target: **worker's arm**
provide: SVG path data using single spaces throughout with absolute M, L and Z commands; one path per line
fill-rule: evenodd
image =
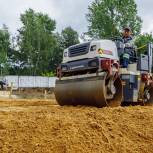
M 131 41 L 130 41 L 127 43 L 125 43 L 125 48 L 134 48 L 135 47 L 134 42 L 132 39 Z

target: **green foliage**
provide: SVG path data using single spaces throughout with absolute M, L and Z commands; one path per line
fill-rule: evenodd
M 5 75 L 8 71 L 7 69 L 8 69 L 7 59 L 8 59 L 7 57 L 9 49 L 10 49 L 10 35 L 8 31 L 8 27 L 7 29 L 6 25 L 3 25 L 2 29 L 0 29 L 0 66 L 1 76 L 5 71 Z
M 138 54 L 140 54 L 143 53 L 141 54 L 145 53 L 146 50 L 147 52 L 147 44 L 151 42 L 153 43 L 153 38 L 152 33 L 149 34 L 147 33 L 143 34 L 142 34 L 138 36 L 137 37 L 135 41 L 135 43 L 138 48 Z
M 66 27 L 63 31 L 62 29 L 61 36 L 61 40 L 62 46 L 64 49 L 70 47 L 71 46 L 79 43 L 79 38 L 78 40 L 79 37 L 77 32 L 70 27 Z
M 141 26 L 142 22 L 140 17 L 137 14 L 137 6 L 134 0 L 95 0 L 89 7 L 89 14 L 88 12 L 87 17 L 89 24 L 89 34 L 97 38 L 108 38 L 116 36 L 119 36 L 122 29 L 126 26 L 130 26 L 134 35 L 136 35 L 140 33 Z
M 2 29 L 0 29 L 0 64 L 6 63 L 7 59 L 7 55 L 10 45 L 10 39 L 9 41 L 10 37 L 7 27 L 4 25 Z
M 52 58 L 52 54 L 55 47 L 56 41 L 54 37 L 53 32 L 55 29 L 55 21 L 49 18 L 49 16 L 45 14 L 39 13 L 34 12 L 31 8 L 25 12 L 25 13 L 21 15 L 21 20 L 23 25 L 21 29 L 19 31 L 18 41 L 19 51 L 17 57 L 22 64 L 20 65 L 28 70 L 26 73 L 28 75 L 39 75 L 47 72 L 50 66 L 48 61 Z
M 18 46 L 19 50 L 14 52 L 14 56 L 17 63 L 20 63 L 20 69 L 16 68 L 17 72 L 21 74 L 25 73 L 25 75 L 33 75 L 50 74 L 50 72 L 55 72 L 58 65 L 62 62 L 63 50 L 66 48 L 79 42 L 78 39 L 78 33 L 75 31 L 70 27 L 65 28 L 60 35 L 59 33 L 54 34 L 53 32 L 55 29 L 55 25 L 56 27 L 55 21 L 49 18 L 49 16 L 41 13 L 35 13 L 32 9 L 28 9 L 25 13 L 21 15 L 21 20 L 23 25 L 21 29 L 19 30 L 19 34 L 17 39 L 18 41 Z
M 58 33 L 57 32 L 54 36 L 56 41 L 55 47 L 52 53 L 51 57 L 52 57 L 49 62 L 49 65 L 53 65 L 52 66 L 50 70 L 51 71 L 55 72 L 57 67 L 58 67 L 58 66 L 62 61 L 64 48 L 62 46 L 62 39 L 60 34 Z
M 47 77 L 55 77 L 55 73 L 53 72 L 48 72 L 46 73 L 42 73 L 42 76 Z

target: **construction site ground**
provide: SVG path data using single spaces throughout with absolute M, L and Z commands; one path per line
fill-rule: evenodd
M 55 100 L 39 100 L 41 99 L 25 100 L 20 99 L 16 100 L 6 99 L 0 99 L 0 153 L 153 153 L 153 106 L 146 107 L 138 106 L 132 107 L 104 108 L 99 108 L 80 106 L 75 107 L 69 106 L 61 107 L 57 105 Z

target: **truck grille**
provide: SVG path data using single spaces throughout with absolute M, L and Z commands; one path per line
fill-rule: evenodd
M 69 48 L 69 57 L 71 57 L 83 55 L 88 53 L 90 45 L 90 43 L 84 43 L 84 44 L 73 46 Z

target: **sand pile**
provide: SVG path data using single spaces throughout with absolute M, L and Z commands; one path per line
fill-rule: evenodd
M 5 153 L 34 153 L 32 152 L 39 153 L 108 153 L 112 152 L 119 153 L 125 153 L 123 152 L 132 153 L 136 152 L 139 153 L 149 153 L 153 152 L 153 107 L 139 107 L 141 106 L 122 108 L 123 107 L 115 108 L 103 108 L 101 109 L 89 107 L 61 107 L 57 105 L 53 105 L 50 101 L 27 101 L 22 100 L 18 101 L 0 101 L 0 152 Z

